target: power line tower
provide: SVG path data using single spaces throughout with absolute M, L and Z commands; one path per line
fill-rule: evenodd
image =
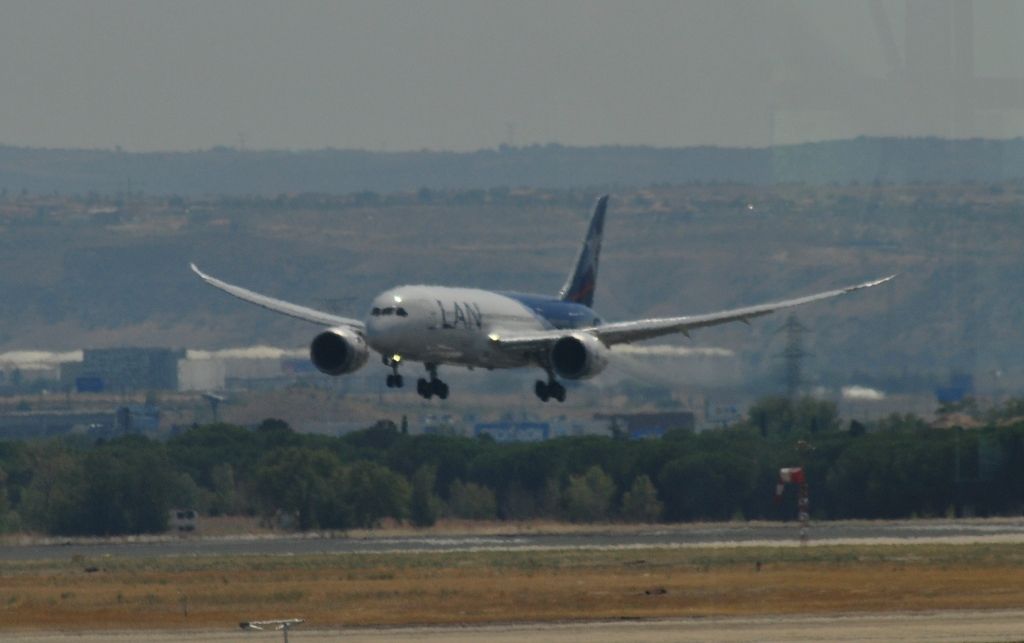
M 813 355 L 804 350 L 803 336 L 810 331 L 798 319 L 793 313 L 787 317 L 786 323 L 780 328 L 778 332 L 786 331 L 786 344 L 784 350 L 776 357 L 781 357 L 784 361 L 784 378 L 787 396 L 791 399 L 796 399 L 800 393 L 803 383 L 803 359 Z

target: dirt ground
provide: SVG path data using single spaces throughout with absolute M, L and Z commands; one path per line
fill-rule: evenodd
M 11 561 L 0 565 L 0 639 L 33 641 L 154 640 L 281 640 L 280 633 L 240 631 L 236 625 L 243 620 L 301 617 L 308 621 L 292 635 L 292 640 L 434 641 L 521 640 L 532 635 L 544 641 L 793 640 L 1024 640 L 1024 550 L 1019 543 L 907 543 L 877 545 L 757 546 L 590 550 L 584 549 L 295 555 L 189 556 Z

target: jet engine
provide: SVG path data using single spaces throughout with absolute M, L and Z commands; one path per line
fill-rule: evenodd
M 369 349 L 363 337 L 349 328 L 340 327 L 327 330 L 314 337 L 310 347 L 310 358 L 315 367 L 323 373 L 334 376 L 350 373 L 355 371 L 365 364 L 369 355 Z
M 604 370 L 608 362 L 609 349 L 595 337 L 586 333 L 576 333 L 559 339 L 552 345 L 549 355 L 550 364 L 555 373 L 562 378 L 571 380 L 586 379 L 595 376 Z

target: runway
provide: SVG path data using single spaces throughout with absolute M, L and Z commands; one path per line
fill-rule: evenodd
M 517 643 L 524 640 L 538 640 L 553 643 L 620 643 L 624 642 L 665 643 L 672 641 L 742 642 L 765 641 L 859 641 L 914 642 L 975 641 L 980 642 L 1019 641 L 1024 631 L 1024 610 L 997 610 L 821 616 L 789 616 L 667 619 L 615 622 L 503 625 L 480 627 L 440 627 L 318 630 L 311 626 L 300 626 L 290 633 L 293 642 L 318 643 L 343 640 L 358 643 L 467 643 L 484 640 L 494 643 Z M 223 631 L 195 631 L 185 630 L 146 632 L 7 632 L 4 639 L 24 643 L 60 643 L 64 641 L 86 643 L 142 641 L 150 643 L 167 643 L 186 640 L 192 642 L 228 642 L 279 641 L 283 637 L 278 632 L 243 632 L 226 624 Z
M 385 536 L 328 534 L 203 537 L 146 536 L 106 539 L 40 539 L 8 542 L 0 548 L 0 561 L 26 561 L 61 559 L 75 556 L 139 558 L 177 556 L 294 555 L 412 552 L 513 551 L 520 550 L 646 548 L 706 546 L 798 545 L 799 527 L 793 523 L 731 523 L 638 527 L 599 527 L 564 533 L 523 533 L 510 526 L 508 533 L 481 535 L 418 533 Z M 1024 542 L 1024 519 L 973 519 L 969 520 L 918 520 L 875 522 L 845 521 L 812 523 L 809 533 L 809 544 L 877 544 L 909 542 Z

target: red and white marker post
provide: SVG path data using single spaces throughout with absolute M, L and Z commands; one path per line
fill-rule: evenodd
M 798 518 L 800 525 L 800 540 L 802 544 L 806 544 L 808 537 L 809 515 L 809 492 L 804 467 L 788 467 L 779 469 L 779 479 L 776 487 L 775 502 L 780 503 L 786 484 L 793 484 L 798 486 Z

